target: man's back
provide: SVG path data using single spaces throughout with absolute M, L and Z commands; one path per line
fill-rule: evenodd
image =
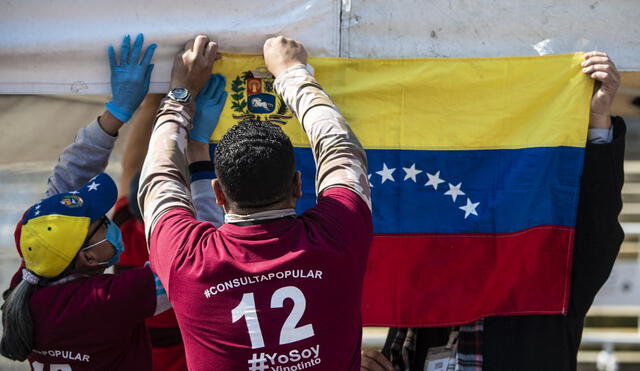
M 306 53 L 301 44 L 279 36 L 265 42 L 265 63 L 276 78 L 272 85 L 299 120 L 308 137 L 317 165 L 316 182 L 317 206 L 299 217 L 295 215 L 295 204 L 301 193 L 301 178 L 295 167 L 293 147 L 290 140 L 277 124 L 260 121 L 241 122 L 229 129 L 218 142 L 215 153 L 216 179 L 212 182 L 217 203 L 225 208 L 225 224 L 218 231 L 211 224 L 196 222 L 188 188 L 186 160 L 187 138 L 194 106 L 168 96 L 161 104 L 140 180 L 139 200 L 149 243 L 151 265 L 168 291 L 182 331 L 189 370 L 299 370 L 311 368 L 318 370 L 351 370 L 360 368 L 360 303 L 363 278 L 372 231 L 370 190 L 367 177 L 366 154 L 341 113 L 306 68 Z M 202 35 L 186 46 L 182 59 L 175 60 L 171 86 L 185 86 L 196 91 L 210 74 L 217 47 Z M 190 73 L 183 63 L 192 63 Z M 190 157 L 200 157 L 191 150 Z
M 152 244 L 163 244 L 178 240 L 187 241 L 175 256 L 156 256 L 151 259 L 170 264 L 169 295 L 178 316 L 187 351 L 189 368 L 195 370 L 213 369 L 256 370 L 297 368 L 344 369 L 344 365 L 353 365 L 349 369 L 358 369 L 361 337 L 360 301 L 362 285 L 372 228 L 369 208 L 359 196 L 344 188 L 334 188 L 325 192 L 317 206 L 298 217 L 286 217 L 260 224 L 244 225 L 225 224 L 217 230 L 209 223 L 196 222 L 188 211 L 180 209 L 170 211 L 161 218 L 154 231 Z

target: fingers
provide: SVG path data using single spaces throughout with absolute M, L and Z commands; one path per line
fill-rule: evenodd
M 215 99 L 215 104 L 218 105 L 222 104 L 226 101 L 228 94 L 226 91 L 222 90 L 222 94 L 220 96 L 216 101 Z
M 613 78 L 611 74 L 606 72 L 599 71 L 597 72 L 591 73 L 589 77 L 604 84 L 604 85 L 608 85 L 616 82 Z
M 225 91 L 224 89 L 226 84 L 226 79 L 223 75 L 219 74 L 215 74 L 214 76 L 215 80 L 214 84 L 212 84 L 212 89 L 211 93 L 213 96 L 212 95 L 212 100 L 217 103 L 219 103 L 221 98 L 221 97 Z
M 263 55 L 267 69 L 276 77 L 283 71 L 292 66 L 299 64 L 306 64 L 307 60 L 307 53 L 302 44 L 294 40 L 281 36 L 279 36 L 266 40 L 263 49 Z
M 117 66 L 115 51 L 113 47 L 114 46 L 109 46 L 108 51 L 109 62 L 111 67 L 113 68 L 113 67 Z
M 149 82 L 150 80 L 150 76 L 154 67 L 154 64 L 150 64 L 149 66 L 148 64 L 147 70 L 145 72 L 145 80 L 143 81 Z
M 620 82 L 620 75 L 613 62 L 605 52 L 593 51 L 584 54 L 585 61 L 581 64 L 583 73 L 587 74 L 591 78 L 602 83 L 607 90 L 616 90 Z
M 131 50 L 131 55 L 130 60 L 131 64 L 138 64 L 144 40 L 144 36 L 141 32 L 140 34 L 138 34 L 134 42 L 132 52 Z
M 205 49 L 204 54 L 205 58 L 209 61 L 214 61 L 218 59 L 218 47 L 217 43 L 210 41 L 207 45 Z
M 141 65 L 145 65 L 150 64 L 152 58 L 155 51 L 157 47 L 157 44 L 153 44 L 149 45 L 146 50 L 141 62 L 140 63 Z
M 595 76 L 599 76 L 604 79 L 608 81 L 617 83 L 620 81 L 620 77 L 619 73 L 612 64 L 606 63 L 607 64 L 596 64 L 588 66 L 583 68 L 583 72 L 593 78 L 595 78 Z M 603 80 L 598 79 L 599 81 Z
M 197 35 L 194 41 L 193 50 L 196 55 L 204 55 L 209 41 L 208 37 L 205 35 Z
M 120 65 L 125 65 L 129 63 L 130 40 L 130 35 L 126 35 L 123 39 L 121 46 L 120 57 Z
M 593 56 L 588 58 L 580 65 L 584 67 L 589 66 L 595 64 L 601 64 L 612 63 L 612 62 L 608 57 L 600 56 Z
M 198 35 L 193 39 L 188 41 L 185 45 L 184 50 L 177 54 L 173 65 L 171 82 L 170 86 L 175 87 L 183 87 L 187 89 L 195 96 L 199 95 L 204 96 L 208 93 L 212 95 L 210 87 L 207 84 L 211 77 L 212 67 L 217 54 L 217 44 L 209 40 L 208 36 L 204 35 Z
M 216 105 L 222 102 L 226 99 L 226 93 L 224 90 L 226 83 L 226 79 L 223 75 L 219 74 L 213 74 L 210 78 L 200 92 L 200 96 L 208 97 L 208 99 Z
M 382 353 L 375 351 L 362 351 L 361 367 L 366 370 L 376 371 L 380 370 L 385 371 L 394 371 L 393 365 L 391 363 Z
M 596 56 L 608 57 L 608 55 L 606 53 L 598 51 L 592 51 L 584 54 L 584 58 L 587 59 L 591 57 Z
M 582 71 L 587 74 L 591 74 L 595 71 L 601 71 L 604 67 L 605 72 L 609 72 L 619 78 L 620 74 L 616 66 L 606 53 L 596 51 L 585 53 L 584 57 L 585 61 L 580 65 L 583 67 Z M 594 68 L 599 65 L 600 67 Z
M 616 86 L 620 84 L 620 76 L 618 72 L 613 65 L 606 63 L 608 64 L 596 64 L 588 66 L 583 68 L 583 72 L 593 79 L 601 82 L 606 85 L 612 84 Z
M 215 75 L 212 75 L 209 79 L 205 85 L 202 89 L 200 93 L 200 95 L 208 97 L 212 94 L 212 88 L 215 84 Z
M 184 51 L 188 51 L 193 49 L 194 45 L 195 39 L 191 39 L 185 44 L 183 52 Z

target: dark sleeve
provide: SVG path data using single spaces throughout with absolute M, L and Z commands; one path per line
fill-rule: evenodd
M 156 290 L 155 279 L 151 270 L 149 267 L 142 267 L 128 270 L 116 275 L 103 275 L 100 282 L 92 289 L 93 298 L 100 311 L 104 313 L 107 318 L 114 318 L 124 326 L 128 326 L 132 323 L 138 322 L 146 318 L 153 316 L 156 308 Z
M 585 316 L 596 294 L 608 278 L 624 238 L 624 234 L 618 219 L 622 206 L 621 191 L 624 180 L 623 162 L 624 156 L 626 125 L 621 117 L 612 118 L 614 133 L 613 142 L 608 144 L 588 144 L 586 149 L 575 232 L 571 292 L 568 315 Z

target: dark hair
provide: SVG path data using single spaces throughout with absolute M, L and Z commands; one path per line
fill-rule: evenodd
M 32 351 L 34 339 L 34 328 L 30 308 L 30 298 L 35 286 L 23 280 L 11 290 L 4 293 L 5 301 L 2 306 L 2 320 L 3 330 L 2 337 L 0 341 L 0 354 L 12 360 L 24 361 Z
M 269 122 L 245 120 L 234 126 L 222 137 L 216 148 L 214 157 L 215 171 L 226 197 L 240 209 L 254 209 L 268 206 L 286 199 L 288 193 L 290 192 L 295 170 L 295 160 L 291 141 L 278 125 Z

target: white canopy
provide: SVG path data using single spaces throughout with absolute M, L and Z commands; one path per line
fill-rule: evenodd
M 106 53 L 107 45 L 118 46 L 124 34 L 144 33 L 147 41 L 160 44 L 153 61 L 156 65 L 152 78 L 151 90 L 155 92 L 166 90 L 173 56 L 187 39 L 198 33 L 206 33 L 219 42 L 222 51 L 260 53 L 263 41 L 270 35 L 283 34 L 301 40 L 312 55 L 362 58 L 459 57 L 477 57 L 544 54 L 596 49 L 608 52 L 621 70 L 640 70 L 640 3 L 636 0 L 585 1 L 581 0 L 504 0 L 482 1 L 460 0 L 284 0 L 265 2 L 246 0 L 156 0 L 152 1 L 130 0 L 95 1 L 81 0 L 0 0 L 0 94 L 109 94 L 109 72 Z

